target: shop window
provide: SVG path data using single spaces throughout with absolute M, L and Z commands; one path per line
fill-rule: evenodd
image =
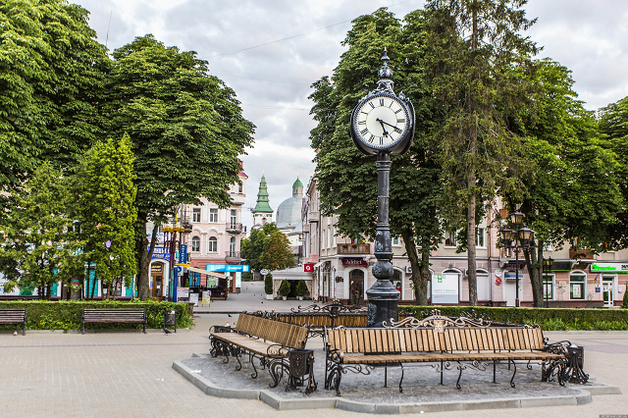
M 201 208 L 193 208 L 192 218 L 192 222 L 195 223 L 200 223 L 201 221 Z
M 217 223 L 218 221 L 218 209 L 216 208 L 211 208 L 209 212 L 209 222 L 212 223 Z
M 554 276 L 552 275 L 544 275 L 543 278 L 543 296 L 544 300 L 553 300 L 554 298 Z
M 193 237 L 191 241 L 191 251 L 195 252 L 199 252 L 200 250 L 200 238 L 198 237 Z
M 212 252 L 214 253 L 218 251 L 217 246 L 217 238 L 215 237 L 210 237 L 208 243 L 208 252 Z
M 585 299 L 586 293 L 586 276 L 582 274 L 575 274 L 570 276 L 570 299 Z

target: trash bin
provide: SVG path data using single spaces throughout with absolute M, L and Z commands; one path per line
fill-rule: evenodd
M 164 330 L 166 333 L 170 332 L 166 329 L 169 327 L 174 327 L 174 331 L 176 334 L 176 311 L 167 311 L 165 312 L 164 313 Z

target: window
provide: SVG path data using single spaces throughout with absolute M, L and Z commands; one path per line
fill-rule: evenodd
M 235 237 L 231 237 L 229 245 L 229 253 L 231 257 L 235 257 L 237 256 L 236 251 L 236 239 Z
M 201 221 L 201 208 L 193 208 L 192 218 L 192 222 L 196 223 L 200 223 Z
M 392 240 L 392 245 L 397 246 L 401 245 L 400 244 L 400 238 L 398 237 L 394 237 Z
M 217 252 L 217 238 L 215 237 L 210 237 L 208 243 L 208 252 Z
M 487 247 L 486 246 L 485 241 L 485 228 L 479 226 L 476 230 L 476 247 L 483 248 Z
M 238 189 L 239 193 L 242 193 L 243 191 L 243 184 L 241 183 L 238 184 Z
M 586 276 L 582 274 L 574 274 L 570 276 L 570 299 L 585 299 L 586 292 Z
M 457 246 L 456 235 L 456 231 L 454 230 L 448 230 L 445 235 L 445 247 L 455 247 Z
M 235 229 L 237 224 L 237 214 L 236 210 L 232 209 L 231 211 L 230 209 L 230 222 L 231 228 Z
M 322 231 L 322 241 L 321 239 L 322 248 L 326 248 L 326 240 L 325 242 L 326 236 L 326 231 L 324 228 Z
M 543 278 L 543 296 L 544 300 L 553 300 L 554 298 L 554 276 L 552 275 L 544 275 Z
M 200 250 L 200 238 L 198 237 L 193 237 L 191 241 L 191 251 L 195 252 L 199 252 Z
M 218 209 L 216 208 L 211 208 L 209 214 L 209 222 L 213 223 L 217 223 L 218 221 Z

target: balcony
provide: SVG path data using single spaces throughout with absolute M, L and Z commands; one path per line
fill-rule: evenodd
M 226 224 L 226 232 L 230 233 L 239 234 L 243 231 L 243 227 L 242 223 L 238 223 L 230 222 Z
M 343 255 L 370 254 L 370 243 L 360 243 L 356 244 L 337 244 L 337 255 Z
M 244 193 L 238 192 L 230 192 L 231 200 L 233 205 L 235 205 L 239 206 L 244 204 L 245 203 L 245 199 L 246 197 Z
M 594 255 L 592 254 L 594 253 L 589 250 L 580 249 L 580 250 L 573 249 L 569 249 L 569 258 L 573 260 L 584 259 L 593 259 Z
M 241 252 L 239 251 L 226 251 L 225 254 L 225 259 L 229 261 L 241 261 Z

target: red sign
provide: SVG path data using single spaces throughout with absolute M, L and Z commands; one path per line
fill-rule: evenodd
M 308 263 L 304 264 L 304 272 L 306 272 L 310 273 L 314 272 L 314 264 L 312 263 Z
M 368 266 L 368 265 L 367 261 L 361 258 L 343 258 L 342 261 L 344 267 L 364 267 Z

